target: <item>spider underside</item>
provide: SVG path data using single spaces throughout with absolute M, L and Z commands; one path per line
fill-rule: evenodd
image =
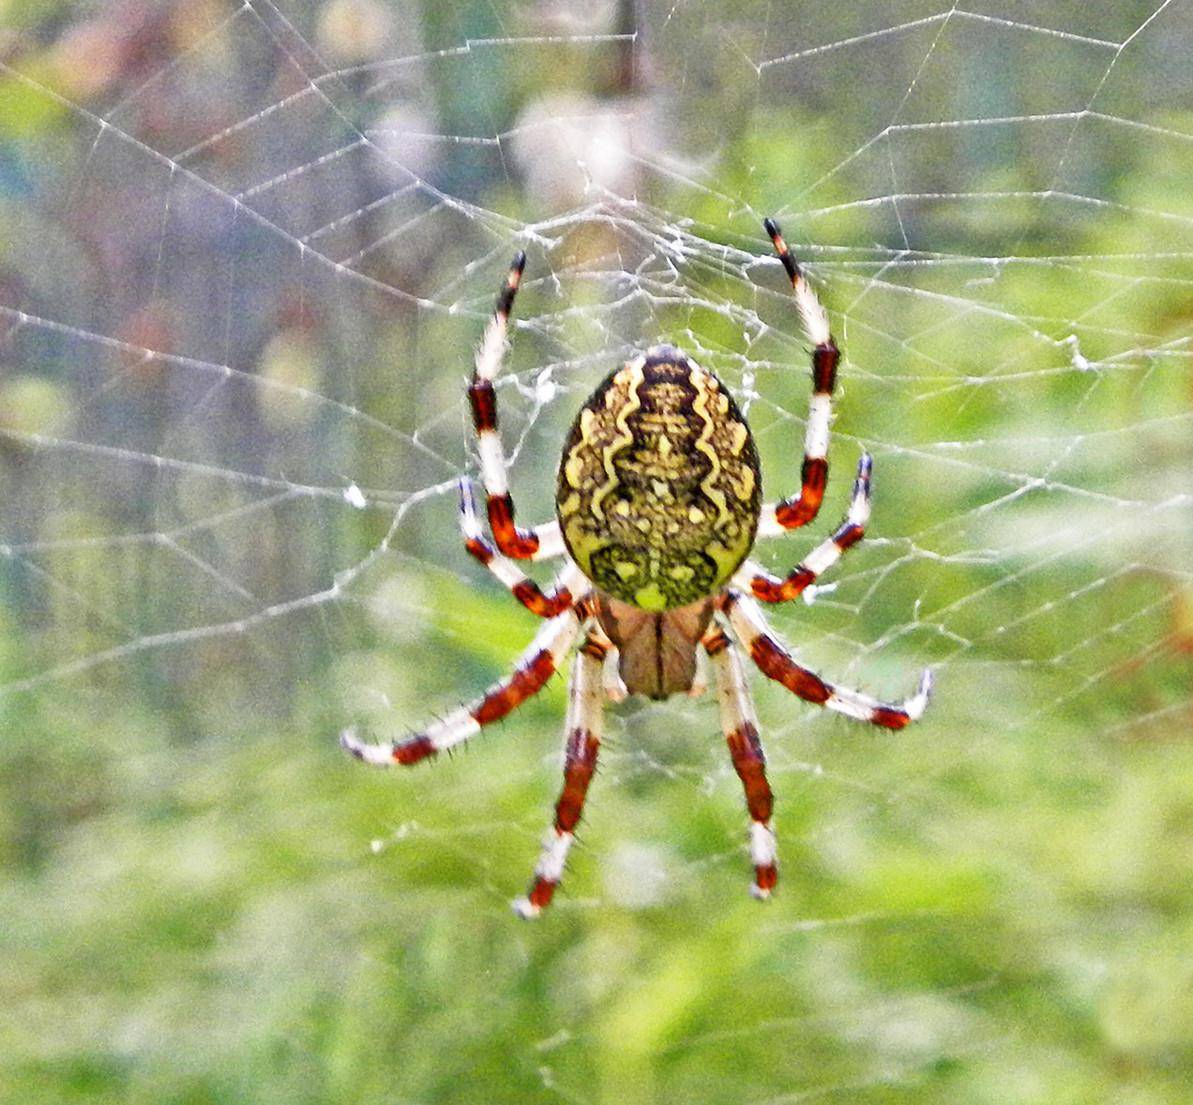
M 492 543 L 482 533 L 468 480 L 460 480 L 460 518 L 466 549 L 545 622 L 507 679 L 426 729 L 392 744 L 365 744 L 349 729 L 340 740 L 355 756 L 374 765 L 412 764 L 458 745 L 541 690 L 576 642 L 565 728 L 563 787 L 529 890 L 513 906 L 522 917 L 535 917 L 550 903 L 561 877 L 595 767 L 601 738 L 603 703 L 637 693 L 656 698 L 703 692 L 702 656 L 714 672 L 721 724 L 748 805 L 754 897 L 767 899 L 778 881 L 772 794 L 742 660 L 743 650 L 763 673 L 800 698 L 887 729 L 899 729 L 922 716 L 931 689 L 930 672 L 924 671 L 916 692 L 902 704 L 886 704 L 854 690 L 833 685 L 800 664 L 770 630 L 758 602 L 779 603 L 796 598 L 863 536 L 870 512 L 871 457 L 860 457 L 849 508 L 838 529 L 783 577 L 773 576 L 747 558 L 754 543 L 802 526 L 816 518 L 824 496 L 832 394 L 840 355 L 825 313 L 772 219 L 763 222 L 792 286 L 802 329 L 812 348 L 812 390 L 798 495 L 764 505 L 758 456 L 750 429 L 723 383 L 673 346 L 656 346 L 608 375 L 578 412 L 564 447 L 558 474 L 555 521 L 529 530 L 518 528 L 498 426 L 494 380 L 502 364 L 509 315 L 525 266 L 525 254 L 516 255 L 478 350 L 469 392 Z M 515 561 L 556 559 L 566 564 L 546 592 L 519 570 Z

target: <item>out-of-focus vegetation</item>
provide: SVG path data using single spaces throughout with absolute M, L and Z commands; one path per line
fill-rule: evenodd
M 613 4 L 440 3 L 0 2 L 0 1098 L 16 1102 L 759 1103 L 1180 1105 L 1193 1085 L 1193 813 L 1190 548 L 1193 22 L 1187 6 L 992 3 L 947 19 L 928 5 Z M 940 692 L 924 722 L 893 738 L 814 712 L 754 679 L 779 810 L 781 893 L 763 909 L 748 898 L 742 802 L 707 700 L 618 707 L 573 864 L 554 913 L 532 927 L 512 917 L 556 793 L 562 683 L 452 759 L 408 774 L 371 772 L 343 758 L 334 734 L 353 720 L 386 738 L 472 695 L 506 669 L 537 627 L 458 547 L 450 482 L 468 463 L 461 380 L 510 251 L 531 253 L 502 418 L 524 516 L 548 516 L 557 443 L 583 395 L 633 346 L 668 338 L 694 351 L 751 402 L 771 495 L 794 485 L 807 391 L 805 352 L 757 222 L 775 212 L 812 267 L 846 352 L 823 533 L 835 522 L 860 444 L 876 452 L 878 498 L 871 535 L 817 602 L 775 615 L 808 662 L 839 680 L 899 695 L 932 663 Z M 764 556 L 785 569 L 808 545 L 795 537 Z

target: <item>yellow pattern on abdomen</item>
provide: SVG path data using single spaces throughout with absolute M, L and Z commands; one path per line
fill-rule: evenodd
M 670 347 L 657 347 L 611 374 L 579 412 L 563 450 L 556 509 L 569 552 L 599 590 L 643 609 L 658 611 L 687 605 L 720 589 L 746 556 L 753 541 L 761 504 L 757 454 L 749 430 L 729 395 L 716 377 Z

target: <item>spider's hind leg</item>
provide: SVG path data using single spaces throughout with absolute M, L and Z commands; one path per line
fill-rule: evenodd
M 760 742 L 756 718 L 739 651 L 719 626 L 713 626 L 704 638 L 703 643 L 715 672 L 718 699 L 722 727 L 735 769 L 742 783 L 751 820 L 750 850 L 755 876 L 750 893 L 758 900 L 768 899 L 778 878 L 776 839 L 772 824 L 773 795 L 767 778 L 765 756 Z
M 599 629 L 590 632 L 575 656 L 569 690 L 569 703 L 565 727 L 564 764 L 564 784 L 555 808 L 554 821 L 543 842 L 542 850 L 527 895 L 512 902 L 515 912 L 527 919 L 537 917 L 550 903 L 560 881 L 596 764 L 602 730 L 604 689 L 603 668 L 608 649 Z

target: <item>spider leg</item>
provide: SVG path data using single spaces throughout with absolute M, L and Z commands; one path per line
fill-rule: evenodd
M 713 625 L 702 642 L 714 668 L 722 729 L 727 742 L 734 767 L 742 783 L 751 820 L 750 850 L 754 873 L 751 895 L 760 900 L 767 899 L 777 882 L 777 851 L 775 834 L 772 826 L 773 796 L 766 775 L 765 757 L 759 738 L 756 718 L 739 651 L 720 627 Z
M 514 503 L 508 487 L 507 464 L 498 430 L 497 405 L 493 381 L 501 367 L 504 354 L 509 314 L 519 286 L 526 259 L 520 250 L 514 257 L 494 310 L 475 355 L 474 371 L 468 391 L 480 458 L 482 480 L 486 488 L 488 518 L 495 542 L 502 553 L 515 559 L 536 559 L 557 554 L 563 550 L 556 523 L 528 531 L 515 526 Z
M 818 545 L 784 578 L 771 575 L 753 561 L 747 561 L 732 579 L 734 585 L 750 592 L 761 601 L 769 603 L 787 602 L 798 596 L 826 570 L 834 564 L 854 545 L 862 539 L 871 511 L 870 493 L 871 457 L 864 453 L 859 461 L 851 502 L 847 514 L 831 537 Z
M 495 684 L 476 702 L 460 707 L 426 729 L 391 744 L 369 744 L 360 740 L 353 729 L 344 730 L 340 739 L 343 747 L 362 761 L 379 766 L 388 766 L 394 763 L 409 765 L 465 742 L 486 725 L 503 717 L 540 690 L 554 673 L 578 634 L 582 620 L 588 616 L 587 608 L 572 606 L 545 622 L 529 646 L 520 657 L 511 675 L 506 679 Z
M 574 658 L 569 690 L 569 703 L 565 729 L 563 787 L 556 805 L 553 823 L 544 839 L 540 856 L 527 895 L 512 902 L 514 911 L 526 919 L 537 917 L 550 903 L 561 878 L 577 825 L 581 817 L 588 788 L 595 770 L 602 729 L 603 686 L 602 671 L 607 650 L 600 638 L 604 635 L 590 632 Z
M 760 536 L 770 536 L 805 525 L 815 518 L 823 500 L 828 470 L 827 454 L 832 396 L 840 354 L 830 331 L 827 315 L 796 261 L 791 256 L 777 223 L 769 218 L 764 220 L 764 226 L 792 284 L 797 308 L 804 333 L 813 346 L 812 355 L 813 392 L 810 401 L 801 474 L 801 488 L 798 496 L 764 505 L 759 530 Z
M 508 588 L 517 600 L 533 613 L 544 618 L 554 617 L 574 603 L 572 588 L 580 589 L 585 577 L 574 563 L 569 562 L 550 591 L 544 593 L 539 585 L 522 573 L 514 561 L 496 551 L 484 537 L 476 512 L 471 481 L 464 477 L 459 480 L 459 522 L 467 551 Z
M 832 685 L 794 660 L 787 649 L 772 633 L 761 610 L 753 600 L 729 589 L 722 600 L 722 609 L 729 619 L 732 629 L 764 675 L 780 683 L 798 697 L 856 719 L 889 729 L 900 729 L 922 716 L 928 702 L 932 686 L 931 671 L 923 671 L 916 693 L 900 704 L 888 704 L 856 690 Z

